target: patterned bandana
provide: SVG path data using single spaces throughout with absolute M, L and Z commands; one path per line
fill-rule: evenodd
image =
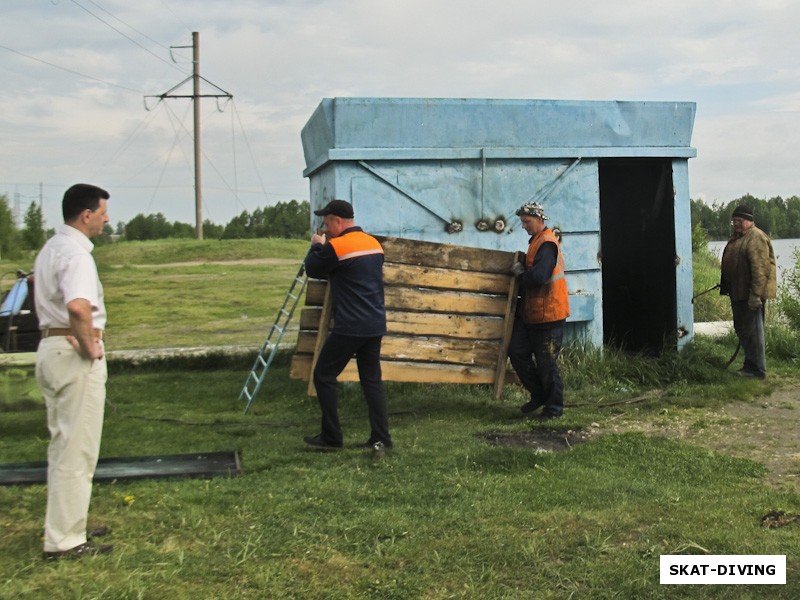
M 528 202 L 523 205 L 516 211 L 516 215 L 519 216 L 525 215 L 529 216 L 538 217 L 544 220 L 548 220 L 548 217 L 545 215 L 543 206 L 541 204 L 534 202 Z

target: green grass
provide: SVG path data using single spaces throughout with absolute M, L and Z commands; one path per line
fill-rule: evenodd
M 129 242 L 97 246 L 94 252 L 104 289 L 109 319 L 105 345 L 108 351 L 153 348 L 237 345 L 260 347 L 289 289 L 308 248 L 308 241 L 266 238 L 250 240 L 160 240 L 148 242 Z M 29 264 L 2 263 L 0 271 L 32 270 L 32 259 Z M 7 277 L 2 292 L 14 282 Z
M 199 243 L 184 240 L 108 245 L 97 248 L 97 262 L 106 293 L 106 305 L 110 316 L 106 348 L 113 350 L 171 347 L 241 345 L 260 347 L 297 272 L 308 246 L 303 240 L 266 240 L 206 241 Z M 217 261 L 249 261 L 269 260 L 264 263 L 216 264 Z
M 789 585 L 769 590 L 772 598 L 795 598 L 800 591 L 800 528 L 761 530 L 758 518 L 773 508 L 800 512 L 800 495 L 764 484 L 764 466 L 676 441 L 635 433 L 607 434 L 560 453 L 536 453 L 529 449 L 488 445 L 481 435 L 491 431 L 525 432 L 543 427 L 519 419 L 514 391 L 494 403 L 489 387 L 388 384 L 395 449 L 380 461 L 355 448 L 329 454 L 303 449 L 302 436 L 318 431 L 318 407 L 305 396 L 305 383 L 289 380 L 285 360 L 276 365 L 265 393 L 246 417 L 236 399 L 247 369 L 212 371 L 117 372 L 112 375 L 101 455 L 118 456 L 240 450 L 245 471 L 240 477 L 205 480 L 120 481 L 95 485 L 90 518 L 111 525 L 114 554 L 89 560 L 51 564 L 40 559 L 45 487 L 0 487 L 0 524 L 5 542 L 0 550 L 0 597 L 17 598 L 637 598 L 759 598 L 755 587 L 674 587 L 658 585 L 659 555 L 669 553 L 788 554 Z M 0 429 L 0 450 L 5 461 L 42 460 L 48 441 L 42 410 L 22 407 L 4 415 Z M 341 413 L 348 446 L 368 436 L 364 404 L 357 386 L 343 386 Z M 564 432 L 613 422 L 614 415 L 588 407 L 571 409 L 555 429 Z M 570 394 L 573 402 L 591 401 L 580 391 Z
M 273 238 L 261 238 L 242 240 L 158 240 L 143 242 L 128 242 L 98 246 L 93 253 L 100 268 L 116 265 L 141 264 L 162 264 L 198 261 L 203 262 L 247 260 L 267 258 L 301 260 L 308 247 L 308 241 Z

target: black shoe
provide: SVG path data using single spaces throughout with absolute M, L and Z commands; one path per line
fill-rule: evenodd
M 520 411 L 524 414 L 528 414 L 534 412 L 544 405 L 543 404 L 532 400 L 525 404 L 520 407 Z
M 341 443 L 337 444 L 339 445 L 330 443 L 324 440 L 321 435 L 309 436 L 304 437 L 304 441 L 307 445 L 311 446 L 316 449 L 323 450 L 335 450 L 343 448 Z
M 740 377 L 765 379 L 766 375 L 765 374 L 757 372 L 742 368 L 735 373 Z
M 563 415 L 552 413 L 544 412 L 540 414 L 533 416 L 532 419 L 544 422 L 544 421 L 548 421 L 557 418 L 559 418 Z
M 96 545 L 91 542 L 86 542 L 68 550 L 62 551 L 44 552 L 44 557 L 49 560 L 68 558 L 81 558 L 85 556 L 92 556 L 100 554 L 109 554 L 113 549 L 113 545 Z

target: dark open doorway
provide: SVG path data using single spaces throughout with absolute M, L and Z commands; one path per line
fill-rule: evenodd
M 676 324 L 676 292 L 674 198 L 671 163 L 669 159 L 605 159 L 599 161 L 600 211 L 602 255 L 603 321 L 604 343 L 631 351 L 657 354 L 672 340 Z

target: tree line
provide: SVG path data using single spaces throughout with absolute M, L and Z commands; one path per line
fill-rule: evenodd
M 253 210 L 252 214 L 245 210 L 225 225 L 215 224 L 206 219 L 203 224 L 204 239 L 241 239 L 267 237 L 294 238 L 303 239 L 310 236 L 310 205 L 307 200 L 301 201 L 292 200 Z M 22 229 L 18 229 L 6 194 L 0 194 L 0 258 L 15 259 L 41 248 L 48 237 L 54 233 L 54 228 L 45 230 L 43 212 L 40 204 L 32 201 L 26 212 Z M 120 221 L 115 229 L 106 224 L 104 234 L 94 242 L 100 244 L 121 240 L 134 240 L 138 241 L 171 238 L 194 238 L 196 234 L 194 225 L 177 221 L 169 222 L 162 213 L 147 215 L 139 214 L 126 223 Z
M 735 207 L 743 203 L 753 209 L 756 224 L 774 239 L 789 238 L 800 238 L 800 197 L 760 199 L 748 194 L 728 202 L 709 205 L 700 200 L 691 200 L 691 219 L 694 237 L 698 234 L 712 240 L 724 240 L 730 237 L 730 218 Z M 309 236 L 310 206 L 308 201 L 289 200 L 249 212 L 245 210 L 223 226 L 206 220 L 203 225 L 205 239 L 239 239 L 273 237 L 304 239 Z M 45 231 L 41 206 L 35 202 L 31 203 L 25 213 L 22 229 L 18 229 L 13 217 L 7 196 L 0 193 L 0 257 L 14 258 L 39 249 L 53 230 Z M 115 240 L 149 240 L 171 238 L 195 238 L 195 226 L 177 221 L 169 222 L 161 212 L 154 215 L 139 214 L 126 223 L 120 222 L 115 229 L 107 225 L 103 238 L 96 243 L 105 243 Z
M 785 199 L 778 196 L 768 199 L 761 199 L 748 194 L 726 203 L 714 203 L 710 206 L 699 200 L 691 200 L 691 222 L 694 229 L 701 228 L 709 240 L 727 240 L 731 234 L 730 220 L 734 209 L 740 205 L 746 205 L 753 210 L 756 225 L 774 239 L 791 238 L 800 238 L 800 197 L 795 196 Z
M 35 251 L 42 247 L 47 238 L 47 234 L 44 228 L 44 219 L 42 210 L 40 205 L 34 202 L 27 209 L 23 221 L 24 225 L 21 230 L 17 228 L 9 203 L 8 198 L 5 194 L 0 194 L 0 258 L 16 258 L 28 251 Z
M 242 212 L 225 225 L 218 225 L 206 220 L 203 224 L 204 239 L 243 239 L 268 237 L 293 238 L 305 238 L 309 236 L 310 206 L 308 201 L 289 200 L 254 210 L 251 214 L 248 210 Z M 152 215 L 137 215 L 127 223 L 118 223 L 116 234 L 122 239 L 139 241 L 170 238 L 194 238 L 196 233 L 194 226 L 177 221 L 169 223 L 162 213 Z

